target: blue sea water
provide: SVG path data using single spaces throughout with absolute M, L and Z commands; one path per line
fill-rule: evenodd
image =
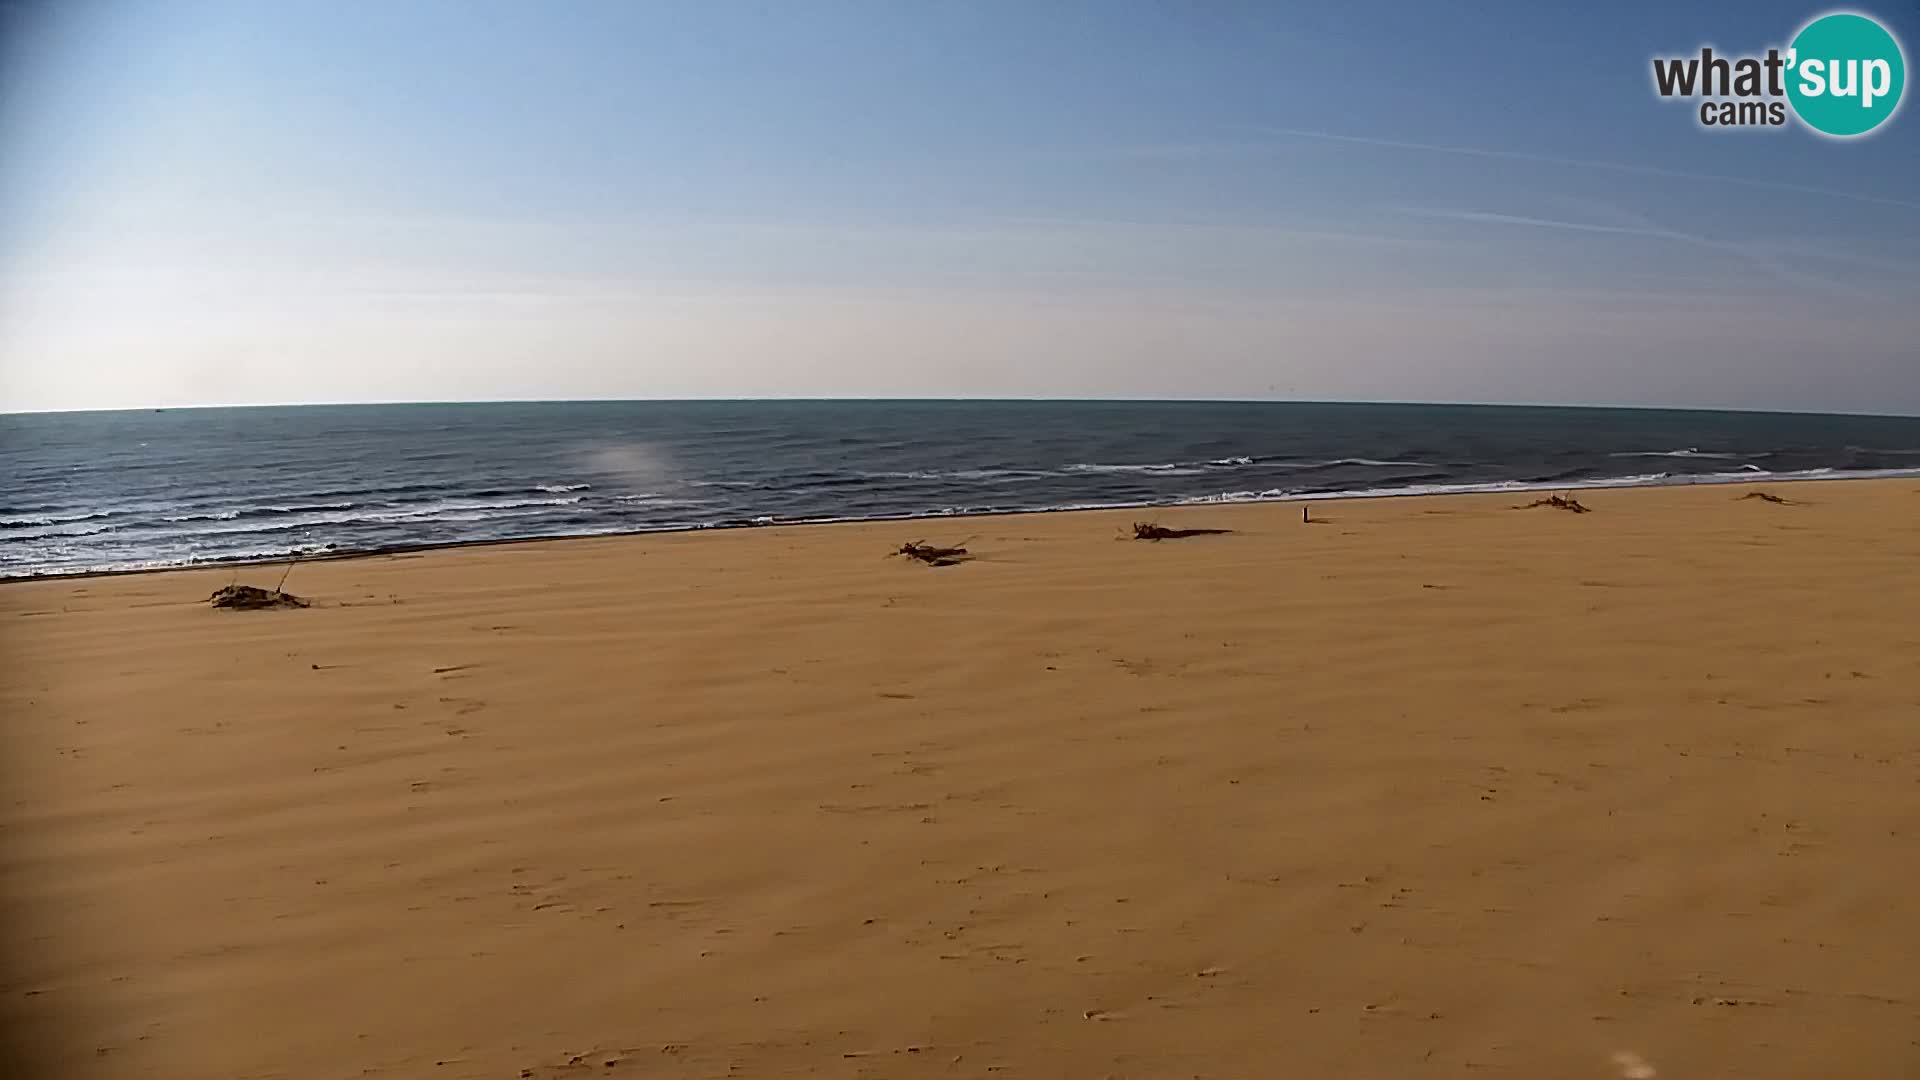
M 1920 418 L 1534 407 L 1276 403 L 763 401 L 440 404 L 200 409 L 0 415 L 0 578 L 155 567 L 475 541 L 796 522 L 1212 502 L 1827 477 L 1920 475 Z

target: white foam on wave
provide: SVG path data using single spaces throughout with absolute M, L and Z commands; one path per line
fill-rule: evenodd
M 443 499 L 417 505 L 374 504 L 366 506 L 345 505 L 339 509 L 289 512 L 283 516 L 242 520 L 221 519 L 225 523 L 194 528 L 191 535 L 200 536 L 321 529 L 330 526 L 351 526 L 367 524 L 432 523 L 475 523 L 498 517 L 518 517 L 550 512 L 554 508 L 574 505 L 583 501 L 584 496 L 573 496 L 529 499 Z
M 1350 466 L 1385 467 L 1438 467 L 1435 463 L 1407 460 L 1386 460 L 1362 458 L 1343 458 L 1319 463 L 1315 467 Z
M 136 548 L 116 543 L 91 551 L 89 542 L 69 543 L 66 535 L 31 538 L 53 542 L 20 549 L 25 558 L 0 560 L 0 577 L 24 577 L 282 558 L 297 547 L 312 551 L 335 542 L 337 554 L 364 549 L 378 542 L 354 527 L 393 524 L 478 525 L 452 532 L 460 538 L 518 538 L 680 530 L 713 527 L 715 523 L 681 520 L 579 520 L 554 513 L 584 501 L 579 494 L 546 493 L 545 499 L 498 495 L 443 499 L 422 504 L 378 503 L 363 507 L 346 504 L 266 508 L 286 513 L 243 520 L 210 517 L 175 529 L 173 541 L 186 547 L 178 555 L 155 557 L 149 544 Z M 1051 505 L 950 507 L 868 515 L 816 516 L 778 521 L 900 520 L 968 514 L 998 514 L 1064 510 L 1137 509 L 1155 506 L 1281 501 L 1317 501 L 1363 498 L 1676 485 L 1920 477 L 1920 467 L 1865 469 L 1819 468 L 1773 472 L 1748 463 L 1722 471 L 1698 473 L 1651 472 L 1568 481 L 1505 481 L 1393 484 L 1390 477 L 1375 485 L 1319 492 L 1280 487 L 1258 487 L 1186 497 L 1120 501 L 1070 500 Z M 644 508 L 668 508 L 679 503 L 661 490 L 611 497 Z M 67 523 L 128 513 L 124 508 L 86 515 L 65 515 Z M 1360 464 L 1419 464 L 1368 459 L 1341 459 Z M 115 523 L 73 535 L 82 536 L 134 523 Z M 1216 476 L 1233 475 L 1233 469 L 1193 470 Z M 266 534 L 250 541 L 237 535 L 246 533 Z M 759 514 L 756 524 L 777 520 Z M 72 557 L 77 564 L 51 566 Z M 153 506 L 151 512 L 177 508 Z
M 253 506 L 215 510 L 202 510 L 194 512 L 164 516 L 158 520 L 169 523 L 184 523 L 204 521 L 231 521 L 250 515 L 283 515 L 308 514 L 351 509 L 361 504 L 348 502 L 278 504 L 263 506 Z M 145 525 L 142 521 L 135 525 Z
M 88 563 L 42 569 L 32 569 L 17 573 L 11 570 L 0 571 L 0 579 L 14 578 L 71 577 L 91 574 L 118 573 L 133 571 L 173 569 L 193 565 L 191 558 L 151 558 L 133 559 L 129 559 Z
M 983 469 L 872 471 L 857 473 L 861 477 L 867 479 L 930 481 L 949 480 L 995 483 L 1009 483 L 1041 479 L 1054 474 L 1041 470 L 981 468 Z
M 1180 505 L 1193 504 L 1280 501 L 1318 501 L 1357 498 L 1542 491 L 1749 483 L 1759 479 L 1784 482 L 1825 479 L 1863 479 L 1920 477 L 1920 467 L 1862 470 L 1838 470 L 1830 467 L 1774 473 L 1742 466 L 1740 471 L 1690 474 L 1661 472 L 1563 482 L 1507 481 L 1411 484 L 1316 492 L 1287 489 L 1247 490 L 1188 497 L 1175 501 Z
M 563 493 L 588 490 L 592 487 L 587 483 L 575 483 L 571 484 L 546 484 L 536 485 L 536 490 L 549 493 Z
M 613 495 L 611 501 L 622 506 L 645 508 L 690 507 L 709 505 L 701 500 L 687 499 L 659 492 Z
M 51 514 L 12 518 L 0 518 L 0 528 L 8 529 L 23 528 L 40 528 L 63 525 L 112 516 L 117 511 L 91 511 L 77 514 Z
M 1763 455 L 1745 454 L 1730 452 L 1710 452 L 1702 451 L 1697 448 L 1686 448 L 1682 449 L 1657 451 L 1639 451 L 1610 453 L 1608 457 L 1619 458 L 1650 457 L 1734 460 L 1746 457 L 1755 457 Z
M 87 537 L 116 531 L 120 526 L 113 523 L 87 524 L 87 519 L 76 519 L 55 525 L 37 526 L 6 534 L 5 540 L 16 543 L 41 542 L 70 538 Z
M 1266 460 L 1244 455 L 1199 462 L 1181 463 L 1131 464 L 1084 463 L 1067 465 L 1062 471 L 1070 473 L 1143 473 L 1163 475 L 1199 475 L 1225 468 L 1256 468 L 1298 471 L 1337 467 L 1440 467 L 1431 462 L 1357 457 L 1320 460 Z
M 1159 477 L 1201 476 L 1239 469 L 1264 469 L 1298 471 L 1337 467 L 1368 467 L 1391 468 L 1416 467 L 1439 468 L 1435 463 L 1422 461 L 1351 457 L 1321 460 L 1263 460 L 1247 454 L 1199 461 L 1146 463 L 1081 462 L 1048 469 L 939 469 L 865 472 L 857 474 L 869 479 L 942 480 L 997 483 L 1011 483 L 1063 476 L 1092 474 L 1139 475 Z
M 1174 463 L 1130 464 L 1076 463 L 1064 466 L 1061 471 L 1065 473 L 1130 473 L 1168 475 L 1201 475 L 1205 470 L 1199 467 Z
M 355 522 L 360 521 L 380 522 L 435 521 L 445 520 L 476 521 L 503 514 L 514 515 L 522 511 L 545 512 L 551 508 L 575 505 L 584 501 L 584 497 L 577 496 L 537 499 L 509 499 L 505 500 L 453 499 L 441 500 L 418 507 L 396 508 L 377 511 L 345 514 L 337 518 L 325 517 L 325 521 Z

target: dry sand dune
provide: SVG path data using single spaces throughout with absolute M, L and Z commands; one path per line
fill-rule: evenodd
M 58 1077 L 1577 1077 L 1621 1076 L 1636 1053 L 1661 1077 L 1915 1077 L 1920 1067 L 1920 502 L 1910 481 L 1781 488 L 1805 505 L 1772 506 L 1726 487 L 1583 493 L 1594 514 L 1511 510 L 1511 496 L 1317 503 L 1309 526 L 1293 505 L 1181 509 L 1160 521 L 1236 532 L 1154 544 L 1112 539 L 1134 515 L 1080 514 L 538 543 L 300 565 L 288 585 L 316 602 L 309 610 L 219 613 L 203 602 L 230 569 L 14 584 L 0 589 L 5 780 L 0 889 L 18 944 L 4 991 Z M 903 540 L 973 535 L 974 561 L 939 570 L 881 556 Z

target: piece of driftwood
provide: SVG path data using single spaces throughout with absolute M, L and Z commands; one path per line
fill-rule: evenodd
M 1133 539 L 1153 541 L 1184 538 L 1196 536 L 1229 534 L 1232 530 L 1213 528 L 1187 529 L 1169 529 L 1150 522 L 1134 522 L 1133 527 Z
M 923 563 L 930 566 L 951 566 L 972 558 L 965 546 L 942 547 L 928 544 L 923 541 L 912 541 L 904 544 L 892 554 L 906 557 Z
M 213 607 L 243 610 L 254 610 L 276 608 L 305 608 L 311 606 L 308 600 L 277 589 L 270 590 L 248 585 L 230 584 L 214 592 L 208 600 Z
M 1769 503 L 1784 505 L 1796 505 L 1796 501 L 1764 491 L 1754 491 L 1741 496 L 1740 499 L 1759 499 Z
M 1589 513 L 1592 509 L 1580 503 L 1576 497 L 1570 493 L 1565 496 L 1557 494 L 1514 508 L 1519 509 L 1528 509 L 1545 506 L 1561 509 L 1576 513 Z

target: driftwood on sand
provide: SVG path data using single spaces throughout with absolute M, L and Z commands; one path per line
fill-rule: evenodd
M 1584 506 L 1573 494 L 1569 493 L 1565 495 L 1556 494 L 1530 503 L 1515 507 L 1515 509 L 1528 509 L 1545 506 L 1561 509 L 1576 513 L 1591 513 L 1591 508 Z
M 935 567 L 950 566 L 972 558 L 965 546 L 942 547 L 928 544 L 923 541 L 912 541 L 904 544 L 891 554 L 903 556 Z
M 1170 529 L 1151 522 L 1134 522 L 1133 527 L 1133 539 L 1156 541 L 1206 535 L 1220 535 L 1229 533 L 1233 530 L 1214 528 L 1184 529 Z
M 308 600 L 277 589 L 270 590 L 248 585 L 231 584 L 221 588 L 211 595 L 209 602 L 213 607 L 243 610 L 253 610 L 275 608 L 305 608 L 311 606 Z
M 1783 505 L 1797 505 L 1796 501 L 1764 491 L 1753 491 L 1739 497 L 1741 500 L 1752 499 L 1759 499 L 1769 503 Z

